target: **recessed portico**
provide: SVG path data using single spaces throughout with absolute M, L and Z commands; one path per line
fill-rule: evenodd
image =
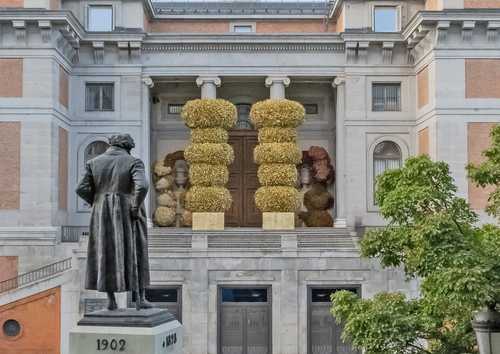
M 222 75 L 204 76 L 158 76 L 152 77 L 154 84 L 150 91 L 151 100 L 150 133 L 150 153 L 151 162 L 163 159 L 166 155 L 185 148 L 189 138 L 189 131 L 185 126 L 180 116 L 180 109 L 186 101 L 196 98 L 223 98 L 236 105 L 238 113 L 237 125 L 230 133 L 230 142 L 235 150 L 235 162 L 230 169 L 231 173 L 229 184 L 236 207 L 228 212 L 229 220 L 228 226 L 261 226 L 260 215 L 253 202 L 253 194 L 258 187 L 257 168 L 253 161 L 253 149 L 257 142 L 257 135 L 249 120 L 249 114 L 252 103 L 269 98 L 288 98 L 302 103 L 306 109 L 306 117 L 304 125 L 299 130 L 298 142 L 301 150 L 307 150 L 312 146 L 319 146 L 327 150 L 334 168 L 336 163 L 336 128 L 337 118 L 336 97 L 338 90 L 337 86 L 333 87 L 334 77 L 327 76 L 319 77 L 276 75 L 247 77 Z M 155 196 L 152 194 L 150 203 L 151 211 L 155 209 Z M 335 194 L 335 186 L 331 185 L 331 193 Z M 345 222 L 340 221 L 340 226 L 345 226 Z

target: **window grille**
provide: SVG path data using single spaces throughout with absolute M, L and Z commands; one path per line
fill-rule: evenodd
M 402 157 L 401 150 L 397 144 L 391 141 L 385 141 L 380 143 L 375 147 L 373 155 L 374 187 L 373 189 L 376 193 L 376 187 L 377 177 L 381 175 L 388 170 L 400 168 L 402 164 Z M 376 200 L 374 196 L 374 203 L 376 206 Z
M 168 110 L 168 114 L 172 114 L 177 115 L 181 114 L 182 108 L 184 104 L 168 104 L 167 109 Z
M 401 111 L 401 83 L 374 83 L 372 87 L 372 110 L 376 112 L 387 111 Z
M 319 111 L 318 106 L 318 104 L 303 104 L 303 106 L 305 110 L 306 115 L 317 115 Z
M 114 83 L 86 83 L 86 111 L 114 111 Z

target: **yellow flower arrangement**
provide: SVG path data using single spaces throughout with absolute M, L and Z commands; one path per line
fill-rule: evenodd
M 255 194 L 255 201 L 257 208 L 263 212 L 294 212 L 297 210 L 299 201 L 298 196 L 298 192 L 296 188 L 287 186 L 263 186 L 258 189 Z
M 195 144 L 200 143 L 226 143 L 228 140 L 228 133 L 225 129 L 221 128 L 198 128 L 191 130 L 191 143 Z
M 291 100 L 281 99 L 269 99 L 267 100 L 261 101 L 254 104 L 251 109 L 250 115 L 251 121 L 256 128 L 270 127 L 295 128 L 302 124 L 305 114 L 304 107 L 299 103 Z
M 186 160 L 192 164 L 199 163 L 211 164 L 218 165 L 229 165 L 233 162 L 234 158 L 234 153 L 232 148 L 229 144 L 225 143 L 220 144 L 212 143 L 202 143 L 200 144 L 192 144 L 187 147 L 184 152 L 184 156 Z
M 219 128 L 230 129 L 236 123 L 237 115 L 236 107 L 229 101 L 221 99 L 195 99 L 187 102 L 182 108 L 181 115 L 186 124 L 190 128 Z
M 258 169 L 258 178 L 261 185 L 266 186 L 295 186 L 297 181 L 297 170 L 295 165 L 291 164 L 261 164 Z
M 295 165 L 300 163 L 302 158 L 302 154 L 298 147 L 296 143 L 263 143 L 256 146 L 254 150 L 254 161 L 258 164 L 266 164 L 278 163 L 285 164 L 291 164 Z
M 291 143 L 295 143 L 297 138 L 297 133 L 295 128 L 280 128 L 268 127 L 259 129 L 258 135 L 258 139 L 259 143 L 284 143 L 288 142 Z
M 190 167 L 189 174 L 189 179 L 193 185 L 200 186 L 223 186 L 227 184 L 229 177 L 229 172 L 226 166 L 207 164 L 194 164 Z
M 232 201 L 231 195 L 228 189 L 224 187 L 212 186 L 207 187 L 203 186 L 192 186 L 186 194 L 186 208 L 193 212 L 224 212 L 230 208 Z

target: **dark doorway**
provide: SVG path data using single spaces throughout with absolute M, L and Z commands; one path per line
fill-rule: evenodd
M 219 287 L 219 354 L 271 354 L 271 303 L 270 288 L 266 287 Z

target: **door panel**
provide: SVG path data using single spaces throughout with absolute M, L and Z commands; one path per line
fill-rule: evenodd
M 259 186 L 257 175 L 257 170 L 258 166 L 254 163 L 253 156 L 253 152 L 254 148 L 258 143 L 256 132 L 251 130 L 245 130 L 241 131 L 233 131 L 230 136 L 229 143 L 233 146 L 235 157 L 234 163 L 230 167 L 230 176 L 228 186 L 233 199 L 233 203 L 231 208 L 226 214 L 226 223 L 228 226 L 241 227 L 257 227 L 261 225 L 261 212 L 255 207 L 254 196 L 256 191 Z
M 221 354 L 244 354 L 244 338 L 245 316 L 245 309 L 238 306 L 225 306 L 221 316 L 221 330 L 223 334 L 221 337 Z

